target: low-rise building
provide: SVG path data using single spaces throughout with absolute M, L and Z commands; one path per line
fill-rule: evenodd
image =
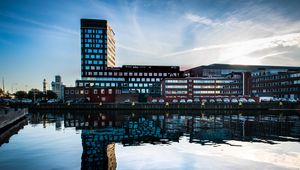
M 121 93 L 120 90 L 119 90 L 115 88 L 110 88 L 90 87 L 66 87 L 65 90 L 64 94 L 65 96 L 65 101 L 86 101 L 84 100 L 91 102 L 115 102 L 115 98 L 116 94 L 120 94 Z
M 285 98 L 296 99 L 300 98 L 300 73 L 299 71 L 297 72 L 288 72 L 276 73 L 276 74 L 269 72 L 258 72 L 252 73 L 252 95 L 255 96 L 259 97 L 266 96 L 271 96 L 277 98 Z

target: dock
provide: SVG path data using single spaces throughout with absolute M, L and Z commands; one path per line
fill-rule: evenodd
M 80 103 L 82 104 L 74 103 L 58 103 L 52 104 L 43 103 L 39 104 L 14 104 L 9 107 L 16 108 L 27 108 L 31 111 L 40 110 L 300 110 L 300 104 L 298 103 L 250 103 L 204 103 L 206 104 L 200 103 L 183 103 L 185 104 L 179 103 L 175 104 L 171 103 L 172 104 L 166 103 Z
M 0 132 L 4 131 L 11 126 L 12 126 L 19 121 L 25 118 L 28 112 L 28 109 L 26 108 L 18 108 L 4 107 L 0 107 Z

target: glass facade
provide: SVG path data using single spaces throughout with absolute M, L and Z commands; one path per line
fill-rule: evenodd
M 81 73 L 81 77 L 96 77 L 100 75 L 100 71 L 103 71 L 107 69 L 107 67 L 115 67 L 115 46 L 114 33 L 112 29 L 106 20 L 102 20 L 82 19 L 81 22 L 81 54 L 82 58 L 81 65 L 82 66 Z

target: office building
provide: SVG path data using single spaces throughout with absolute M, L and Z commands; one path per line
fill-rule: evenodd
M 64 99 L 64 87 L 65 87 L 62 82 L 61 77 L 60 75 L 56 75 L 55 77 L 55 81 L 52 81 L 51 85 L 52 87 L 52 91 L 57 94 L 58 99 Z
M 268 96 L 277 98 L 294 99 L 299 99 L 300 97 L 300 71 L 296 72 L 286 72 L 278 73 L 274 74 L 269 72 L 258 72 L 252 73 L 252 95 L 255 96 L 259 97 L 264 96 Z
M 235 97 L 242 95 L 251 95 L 251 88 L 248 86 L 251 81 L 250 77 L 250 73 L 232 73 L 222 77 L 198 77 L 176 78 L 166 78 L 162 83 L 162 92 L 163 96 L 167 99 L 178 99 L 182 98 L 187 99 L 201 98 L 210 97 L 210 98 L 223 97 L 227 96 L 228 97 L 234 96 Z
M 113 67 L 116 65 L 115 56 L 116 58 L 115 45 L 115 37 L 114 39 L 115 34 L 112 29 L 108 21 L 104 20 L 86 19 L 81 19 L 81 75 L 83 78 L 96 77 L 100 76 L 99 72 L 107 69 L 107 67 Z

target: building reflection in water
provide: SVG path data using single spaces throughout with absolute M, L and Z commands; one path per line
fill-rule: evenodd
M 219 113 L 212 112 L 200 113 L 165 113 L 163 114 L 151 112 L 129 113 L 124 112 L 92 113 L 85 113 L 42 114 L 38 113 L 32 114 L 30 122 L 43 122 L 46 127 L 47 122 L 58 123 L 64 122 L 64 127 L 73 127 L 82 131 L 81 135 L 83 151 L 82 154 L 82 169 L 116 169 L 117 166 L 115 152 L 115 144 L 119 143 L 125 146 L 130 146 L 143 145 L 144 143 L 159 144 L 167 144 L 171 142 L 179 142 L 180 137 L 187 136 L 191 143 L 198 143 L 204 145 L 227 144 L 231 145 L 226 141 L 233 140 L 242 141 L 261 142 L 275 144 L 279 141 L 300 141 L 300 119 L 299 114 L 283 113 L 273 113 L 269 114 L 256 112 L 255 114 L 247 113 L 242 114 L 233 112 Z

